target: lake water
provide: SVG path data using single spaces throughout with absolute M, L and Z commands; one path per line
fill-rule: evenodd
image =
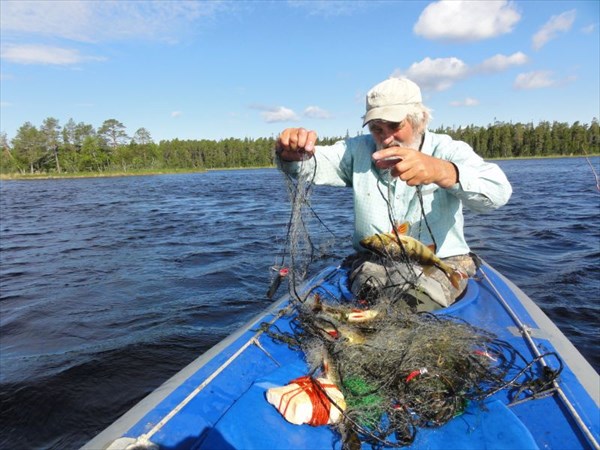
M 19 181 L 0 183 L 0 259 L 0 448 L 78 448 L 185 365 L 250 319 L 270 303 L 264 297 L 270 281 L 270 267 L 281 258 L 290 208 L 283 177 L 275 169 L 265 169 L 140 177 Z M 600 305 L 600 197 L 591 168 L 584 158 L 500 161 L 515 191 L 509 205 L 485 215 L 467 214 L 466 234 L 472 249 L 519 286 L 550 316 L 598 371 L 600 367 L 598 320 Z M 314 268 L 331 263 L 351 252 L 352 202 L 349 189 L 321 188 L 315 190 L 312 201 L 316 213 L 337 237 L 337 245 Z M 600 172 L 600 158 L 592 158 L 596 171 Z

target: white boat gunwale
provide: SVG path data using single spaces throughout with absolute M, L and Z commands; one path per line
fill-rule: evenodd
M 486 270 L 490 270 L 497 276 L 510 288 L 536 324 L 538 329 L 543 331 L 543 339 L 548 340 L 556 350 L 565 364 L 568 365 L 580 383 L 595 402 L 596 406 L 600 408 L 600 385 L 598 382 L 598 374 L 591 365 L 557 326 L 530 297 L 511 281 L 495 269 L 488 264 L 485 265 Z
M 269 306 L 220 342 L 201 355 L 147 396 L 107 428 L 82 447 L 85 450 L 103 448 L 109 443 L 122 436 L 143 418 L 150 411 L 180 387 L 182 383 L 200 370 L 216 356 L 221 354 L 249 331 L 254 331 L 251 337 L 244 339 L 244 343 L 236 345 L 236 352 L 214 371 L 205 377 L 206 384 L 223 369 L 227 362 L 241 353 L 243 349 L 252 344 L 263 331 L 256 331 L 257 324 L 267 321 L 275 321 L 282 315 L 289 302 L 289 293 Z M 483 261 L 485 270 L 497 277 L 512 291 L 520 304 L 534 323 L 524 323 L 528 327 L 532 327 L 532 338 L 547 340 L 554 348 L 573 373 L 582 387 L 593 400 L 596 406 L 600 405 L 600 384 L 597 372 L 542 310 L 519 288 L 507 278 Z M 338 268 L 332 267 L 304 284 L 316 285 L 320 283 Z M 594 448 L 599 448 L 592 434 L 588 439 Z M 493 281 L 486 277 L 488 283 L 495 289 Z M 452 305 L 447 312 L 453 310 Z M 519 314 L 517 318 L 524 319 Z
M 143 417 L 179 388 L 183 382 L 199 371 L 215 357 L 220 354 L 238 339 L 264 321 L 266 317 L 272 316 L 279 317 L 282 311 L 286 308 L 290 298 L 290 294 L 285 294 L 280 298 L 259 313 L 231 334 L 199 356 L 145 397 L 133 407 L 126 412 L 113 423 L 102 431 L 80 449 L 83 450 L 96 450 L 100 448 L 105 448 L 106 444 L 125 434 L 130 429 Z M 257 331 L 246 342 L 251 344 L 263 331 Z M 218 371 L 222 370 L 222 364 L 205 379 L 211 378 Z M 315 280 L 310 280 L 302 285 L 307 285 Z M 326 273 L 317 282 L 326 277 Z

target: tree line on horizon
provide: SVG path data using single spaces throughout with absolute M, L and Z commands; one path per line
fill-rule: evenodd
M 19 128 L 14 138 L 9 142 L 5 133 L 0 134 L 0 172 L 4 174 L 29 173 L 65 174 L 87 172 L 126 172 L 161 170 L 197 170 L 248 167 L 268 167 L 273 165 L 275 138 L 230 138 L 216 141 L 207 139 L 191 140 L 165 140 L 155 143 L 147 129 L 141 127 L 129 137 L 125 126 L 116 119 L 106 119 L 99 128 L 71 119 L 62 127 L 56 118 L 48 117 L 38 128 L 28 121 Z M 472 125 L 455 128 L 441 126 L 431 131 L 450 135 L 453 139 L 467 141 L 482 158 L 501 158 L 600 154 L 600 125 L 595 117 L 590 124 L 541 121 L 537 124 L 496 122 L 485 127 Z M 345 137 L 321 137 L 318 142 L 325 145 L 333 143 Z

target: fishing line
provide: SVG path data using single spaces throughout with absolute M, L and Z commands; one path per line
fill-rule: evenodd
M 381 197 L 386 204 L 388 213 L 388 219 L 391 225 L 393 235 L 395 236 L 395 240 L 401 250 L 402 257 L 401 259 L 409 270 L 411 275 L 410 279 L 405 280 L 415 287 L 418 279 L 423 273 L 417 274 L 414 265 L 410 263 L 410 259 L 399 235 L 397 227 L 400 223 L 395 216 L 395 209 L 392 200 L 394 196 L 392 192 L 394 182 L 391 180 L 384 180 L 377 168 L 373 166 L 373 171 L 377 178 L 377 188 Z M 419 222 L 419 228 L 418 235 L 420 240 L 421 230 L 421 225 L 424 223 L 427 228 L 429 235 L 433 242 L 434 254 L 437 247 L 437 242 L 426 217 L 421 187 L 419 184 L 415 189 L 415 193 L 413 197 L 417 197 L 420 207 L 421 220 Z M 383 192 L 379 182 L 387 186 L 387 197 Z M 388 272 L 388 279 L 391 278 Z M 409 204 L 413 202 L 411 200 Z
M 316 174 L 316 163 L 312 175 L 311 181 L 308 184 L 305 176 L 299 176 L 295 181 L 293 177 L 286 173 L 286 184 L 288 191 L 291 207 L 287 227 L 284 248 L 281 254 L 281 263 L 271 268 L 279 273 L 272 280 L 266 296 L 270 299 L 274 296 L 284 277 L 290 275 L 291 280 L 288 284 L 288 290 L 297 298 L 299 298 L 296 288 L 296 279 L 298 275 L 296 260 L 297 235 L 302 231 L 310 249 L 309 261 L 312 261 L 314 253 L 314 247 L 306 229 L 306 225 L 302 216 L 302 206 L 309 203 L 307 202 Z M 290 269 L 285 267 L 285 257 L 288 252 L 291 260 Z M 303 169 L 304 160 L 299 162 L 301 174 Z
M 295 315 L 290 320 L 291 334 L 269 327 L 262 330 L 274 339 L 300 348 L 307 362 L 310 377 L 320 371 L 325 360 L 345 399 L 346 409 L 341 408 L 330 398 L 333 406 L 339 409 L 344 419 L 335 426 L 343 440 L 343 448 L 358 447 L 362 441 L 376 446 L 396 447 L 408 445 L 413 442 L 419 428 L 438 427 L 464 413 L 470 403 L 480 403 L 504 389 L 512 389 L 512 400 L 522 401 L 521 397 L 535 395 L 545 391 L 562 369 L 544 371 L 542 380 L 532 371 L 537 358 L 529 361 L 507 342 L 499 340 L 492 333 L 448 316 L 407 312 L 404 299 L 418 278 L 402 244 L 395 219 L 391 182 L 387 184 L 387 196 L 383 189 L 385 183 L 378 174 L 377 187 L 387 206 L 388 218 L 401 251 L 400 256 L 392 261 L 384 251 L 381 257 L 388 277 L 399 262 L 412 268 L 411 283 L 394 283 L 392 287 L 372 282 L 373 292 L 368 301 L 368 310 L 374 314 L 368 322 L 351 322 L 350 317 L 357 311 L 365 311 L 363 306 L 346 301 L 334 292 L 337 283 L 347 282 L 347 278 L 340 279 L 339 270 L 300 294 L 298 283 L 306 274 L 315 254 L 315 245 L 310 236 L 305 212 L 312 211 L 309 200 L 316 173 L 316 164 L 311 174 L 303 169 L 295 181 L 288 176 L 291 205 L 286 241 L 289 254 L 291 276 L 288 288 Z M 415 194 L 421 208 L 422 220 L 434 240 L 425 214 L 422 193 L 418 187 Z M 548 353 L 538 358 L 548 357 L 553 354 Z
M 419 186 L 416 186 L 416 194 L 419 201 L 420 206 L 421 210 L 421 214 L 430 236 L 433 242 L 434 247 L 437 251 L 438 247 L 435 238 L 424 212 L 424 203 L 422 194 L 421 185 L 417 185 Z M 419 228 L 419 237 L 421 232 Z M 419 226 L 421 226 L 421 223 L 419 223 Z
M 310 200 L 318 167 L 317 159 L 313 158 L 314 164 L 311 172 L 304 169 L 305 160 L 300 161 L 299 175 L 295 178 L 288 174 L 286 179 L 291 203 L 291 209 L 287 227 L 285 247 L 290 258 L 290 264 L 288 289 L 292 298 L 297 301 L 301 301 L 301 297 L 298 291 L 299 282 L 304 279 L 312 262 L 316 260 L 317 249 L 312 240 L 309 230 L 309 213 L 335 239 L 338 238 L 319 216 L 312 206 Z M 276 277 L 268 294 L 272 294 L 281 281 L 281 277 Z M 284 266 L 286 253 L 284 250 L 280 267 Z
M 386 205 L 387 209 L 388 217 L 395 240 L 400 249 L 401 255 L 401 259 L 409 270 L 410 277 L 408 279 L 401 273 L 403 280 L 414 287 L 419 276 L 414 269 L 413 265 L 409 263 L 409 256 L 399 236 L 396 228 L 397 224 L 395 217 L 394 207 L 391 200 L 393 198 L 392 189 L 392 181 L 383 179 L 378 169 L 373 166 L 373 170 L 377 178 L 377 188 Z M 387 279 L 393 279 L 387 264 L 382 264 L 386 272 Z M 379 255 L 385 260 L 392 261 L 391 255 Z M 387 198 L 384 193 L 380 184 L 381 183 L 387 186 Z
M 584 148 L 583 151 L 587 162 L 590 167 L 595 178 L 596 183 L 596 187 L 599 192 L 600 190 L 600 179 L 594 167 L 589 158 Z

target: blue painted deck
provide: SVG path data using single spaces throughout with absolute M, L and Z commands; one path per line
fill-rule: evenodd
M 274 321 L 281 331 L 289 331 L 289 317 L 284 312 L 288 301 L 284 298 L 242 330 L 201 357 L 169 381 L 84 448 L 104 448 L 119 437 L 144 438 L 164 449 L 341 449 L 338 435 L 328 427 L 295 426 L 287 422 L 265 399 L 266 389 L 287 384 L 291 379 L 308 373 L 302 354 L 272 340 L 258 330 L 259 323 Z M 600 422 L 599 397 L 600 383 L 598 375 L 547 317 L 515 286 L 488 266 L 484 265 L 485 277 L 481 271 L 471 280 L 465 297 L 443 312 L 495 333 L 499 339 L 507 341 L 529 360 L 536 358 L 514 321 L 498 298 L 498 293 L 530 330 L 539 352 L 558 352 L 565 367 L 559 379 L 559 387 L 589 433 L 583 432 L 565 406 L 564 400 L 555 395 L 508 407 L 508 392 L 502 391 L 486 400 L 484 406 L 470 404 L 463 414 L 441 427 L 433 429 L 420 429 L 410 449 L 560 449 L 597 448 Z M 321 285 L 331 293 L 344 290 L 346 272 L 337 268 L 329 268 L 310 282 L 307 286 Z

